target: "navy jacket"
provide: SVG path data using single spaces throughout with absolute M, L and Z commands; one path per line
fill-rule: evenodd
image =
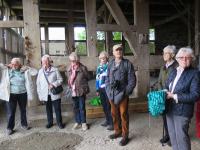
M 167 100 L 168 107 L 167 108 L 167 113 L 168 113 L 172 112 L 175 115 L 182 116 L 190 118 L 192 118 L 194 110 L 194 105 L 200 96 L 200 78 L 198 70 L 191 67 L 187 68 L 186 68 L 181 75 L 174 89 L 174 94 L 177 94 L 178 99 L 178 103 L 177 103 L 173 100 Z M 175 79 L 177 71 L 175 68 L 170 74 L 167 80 L 166 81 L 166 87 L 169 91 L 169 84 Z
M 108 73 L 106 80 L 106 87 L 105 87 L 108 98 L 116 104 L 118 105 L 124 98 L 125 96 L 129 96 L 133 91 L 136 85 L 136 78 L 134 68 L 130 61 L 126 59 L 123 58 L 118 67 L 115 67 L 115 63 L 114 59 L 109 62 L 108 67 L 107 73 Z M 116 81 L 116 80 L 119 81 L 119 86 L 117 89 L 113 89 L 112 87 L 112 83 Z

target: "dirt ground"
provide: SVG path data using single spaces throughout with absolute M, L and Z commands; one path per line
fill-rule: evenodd
M 21 127 L 19 119 L 19 112 L 17 112 L 16 121 L 15 132 L 12 136 L 7 136 L 5 131 L 6 127 L 6 117 L 5 113 L 0 112 L 0 150 L 123 150 L 171 150 L 171 147 L 167 146 L 163 146 L 158 142 L 162 135 L 162 119 L 149 117 L 148 113 L 130 113 L 130 141 L 127 146 L 123 147 L 119 146 L 120 138 L 115 140 L 111 140 L 107 137 L 114 132 L 108 131 L 105 127 L 99 126 L 104 120 L 103 118 L 93 119 L 88 119 L 87 121 L 90 127 L 90 129 L 86 131 L 78 130 L 71 130 L 74 123 L 72 110 L 68 109 L 63 109 L 63 120 L 66 124 L 66 127 L 63 129 L 59 129 L 55 124 L 52 128 L 48 129 L 45 128 L 46 123 L 46 119 L 45 106 L 35 108 L 28 108 L 28 116 L 29 124 L 32 128 L 28 131 L 24 131 Z M 190 133 L 192 144 L 192 150 L 199 150 L 200 144 L 200 140 L 195 137 L 195 125 L 193 120 L 190 127 Z

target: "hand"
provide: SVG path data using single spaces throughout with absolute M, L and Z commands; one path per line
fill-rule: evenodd
M 167 92 L 167 99 L 173 99 L 174 95 L 173 93 L 169 92 Z
M 54 87 L 53 84 L 49 84 L 49 89 L 50 89 Z
M 99 92 L 96 92 L 96 96 L 99 96 Z

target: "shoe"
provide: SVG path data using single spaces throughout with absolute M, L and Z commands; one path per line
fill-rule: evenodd
M 115 129 L 114 128 L 113 125 L 109 125 L 107 129 L 107 130 L 111 131 Z
M 124 146 L 128 144 L 127 143 L 129 142 L 129 139 L 127 138 L 122 138 L 122 139 L 119 143 L 120 146 Z
M 166 135 L 161 139 L 160 138 L 160 143 L 167 143 L 169 141 L 169 137 L 170 136 Z
M 171 146 L 171 142 L 170 139 L 167 143 L 167 145 L 171 147 L 172 145 Z
M 85 131 L 89 128 L 88 127 L 86 123 L 82 123 L 82 130 Z
M 6 130 L 7 135 L 10 135 L 14 133 L 15 132 L 11 129 L 7 129 L 7 132 Z
M 81 128 L 81 124 L 75 123 L 72 129 L 73 130 L 75 130 Z
M 24 130 L 29 130 L 31 128 L 28 126 L 22 126 L 21 128 Z
M 105 122 L 100 125 L 104 127 L 108 126 L 108 124 L 105 120 Z
M 111 139 L 115 139 L 121 137 L 121 133 L 117 134 L 113 134 L 109 135 L 110 140 Z
M 60 124 L 57 126 L 61 129 L 65 128 L 65 124 Z
M 54 125 L 52 124 L 47 124 L 46 127 L 48 129 L 52 127 Z

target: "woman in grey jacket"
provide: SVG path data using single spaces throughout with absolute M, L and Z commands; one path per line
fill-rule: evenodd
M 46 106 L 47 118 L 48 124 L 47 122 L 46 128 L 51 128 L 53 125 L 53 117 L 52 104 L 53 106 L 55 111 L 57 124 L 60 129 L 63 129 L 65 125 L 62 123 L 61 108 L 61 93 L 54 95 L 50 90 L 51 88 L 60 86 L 62 84 L 63 80 L 57 68 L 53 67 L 51 64 L 50 60 L 51 60 L 49 55 L 44 55 L 42 58 L 42 68 L 39 70 L 37 80 L 37 92 L 40 100 L 42 101 L 46 101 Z

